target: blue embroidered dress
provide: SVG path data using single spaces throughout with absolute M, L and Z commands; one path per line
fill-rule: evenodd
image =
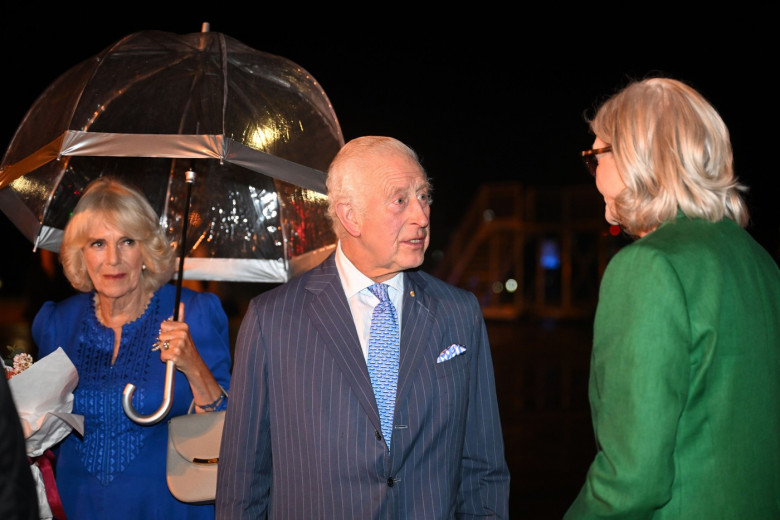
M 141 519 L 214 519 L 214 505 L 193 505 L 180 502 L 171 495 L 166 482 L 166 453 L 169 418 L 187 413 L 193 397 L 186 377 L 179 371 L 175 372 L 173 403 L 170 414 L 154 425 L 139 425 L 127 417 L 121 403 L 123 390 L 129 382 L 136 386 L 132 404 L 136 412 L 143 415 L 154 413 L 162 405 L 166 364 L 160 361 L 160 354 L 151 350 L 158 336 L 160 323 L 172 315 L 175 302 L 175 287 L 169 283 L 156 292 L 143 315 L 123 327 L 121 344 L 115 364 L 111 364 L 114 347 L 114 332 L 97 321 L 94 305 L 94 293 L 81 293 L 58 303 L 46 302 L 33 320 L 32 333 L 41 358 L 61 346 L 74 364 L 79 374 L 79 381 L 74 393 L 73 413 L 84 415 L 84 436 L 74 433 L 68 436 L 57 450 L 56 481 L 68 520 Z M 222 387 L 228 391 L 231 365 L 228 320 L 219 300 L 214 294 L 197 292 L 183 288 L 181 299 L 185 306 L 184 316 L 200 355 Z

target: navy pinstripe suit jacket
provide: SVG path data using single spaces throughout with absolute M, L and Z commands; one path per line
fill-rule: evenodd
M 489 342 L 481 310 L 474 295 L 421 272 L 405 273 L 399 376 L 391 452 L 380 434 L 380 420 L 365 360 L 332 254 L 321 265 L 281 286 L 255 297 L 250 303 L 238 335 L 230 395 L 220 456 L 216 501 L 217 519 L 265 518 L 297 520 L 307 519 L 403 519 L 504 518 L 508 517 L 509 474 L 505 459 Z M 438 353 L 454 343 L 466 346 L 465 353 L 437 364 Z

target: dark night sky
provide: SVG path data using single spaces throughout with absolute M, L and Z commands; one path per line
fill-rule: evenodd
M 768 79 L 762 63 L 776 60 L 777 42 L 754 21 L 768 19 L 770 15 L 752 14 L 752 23 L 737 27 L 740 16 L 733 13 L 694 24 L 667 13 L 656 21 L 644 18 L 646 27 L 608 22 L 592 12 L 566 23 L 543 12 L 518 16 L 499 11 L 449 13 L 448 17 L 425 19 L 394 4 L 395 15 L 337 12 L 315 13 L 298 5 L 297 11 L 271 13 L 258 4 L 252 15 L 225 7 L 216 15 L 190 13 L 165 16 L 132 12 L 100 13 L 46 12 L 46 20 L 37 19 L 39 3 L 0 8 L 3 108 L 0 144 L 4 152 L 29 106 L 63 72 L 132 32 L 151 29 L 180 33 L 200 32 L 202 21 L 210 22 L 212 32 L 221 32 L 253 48 L 288 58 L 304 68 L 320 82 L 334 107 L 346 140 L 363 134 L 385 134 L 399 138 L 417 150 L 435 185 L 433 241 L 457 225 L 481 182 L 515 180 L 531 184 L 590 183 L 578 153 L 592 143 L 582 112 L 632 78 L 659 71 L 684 80 L 700 90 L 718 109 L 731 130 L 738 176 L 753 189 L 748 199 L 754 219 L 753 233 L 773 252 L 777 251 L 778 209 L 768 190 L 778 171 L 772 128 L 776 125 L 776 85 Z M 3 228 L 12 226 L 2 214 Z M 24 240 L 12 247 L 26 247 Z

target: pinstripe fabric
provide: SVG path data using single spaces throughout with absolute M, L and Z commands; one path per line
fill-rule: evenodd
M 216 507 L 218 519 L 264 518 L 298 520 L 303 519 L 450 519 L 459 516 L 508 517 L 509 474 L 505 461 L 491 356 L 481 311 L 474 295 L 419 272 L 406 272 L 395 422 L 391 452 L 387 455 L 380 435 L 381 425 L 366 364 L 332 255 L 321 265 L 283 285 L 252 300 L 239 330 L 231 389 L 220 458 Z M 440 351 L 452 344 L 465 345 L 467 352 L 443 363 L 435 363 Z

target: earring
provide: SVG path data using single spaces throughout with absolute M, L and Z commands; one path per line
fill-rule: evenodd
M 142 268 L 141 266 L 142 271 L 148 270 L 147 269 L 147 268 L 146 264 L 142 264 Z

